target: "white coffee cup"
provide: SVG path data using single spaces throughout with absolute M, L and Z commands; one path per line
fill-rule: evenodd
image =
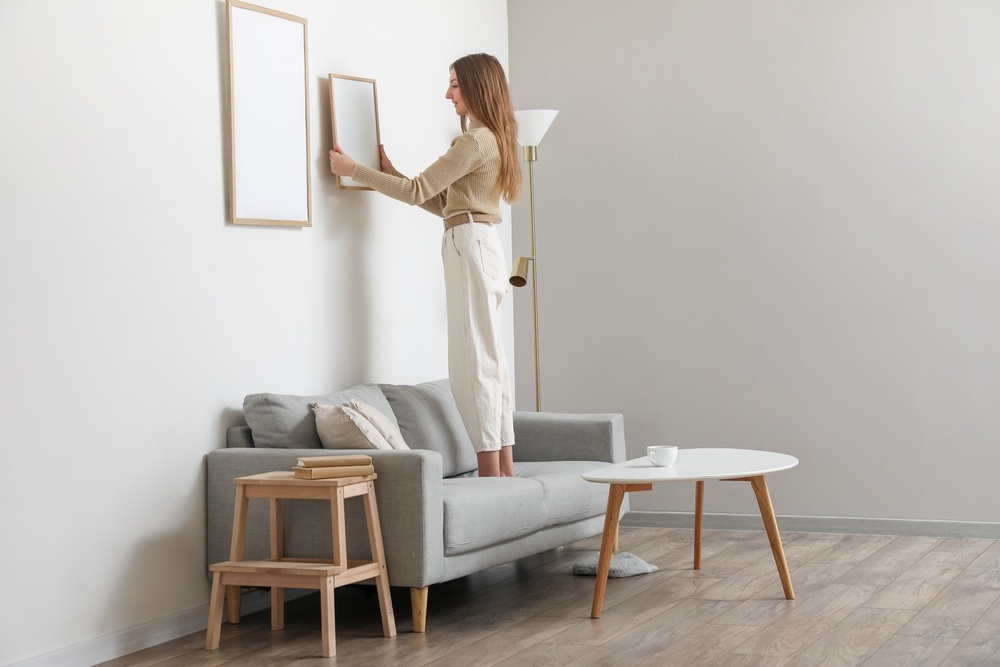
M 649 446 L 647 449 L 647 456 L 651 464 L 658 467 L 669 467 L 675 462 L 678 452 L 678 447 L 674 446 Z

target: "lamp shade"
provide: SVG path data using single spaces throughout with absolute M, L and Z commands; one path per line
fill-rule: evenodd
M 558 113 L 558 110 L 521 110 L 514 113 L 518 124 L 518 134 L 517 141 L 522 146 L 538 146 Z

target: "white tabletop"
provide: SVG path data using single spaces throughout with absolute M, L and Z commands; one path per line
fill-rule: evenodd
M 761 475 L 794 467 L 798 464 L 798 458 L 785 454 L 755 450 L 714 448 L 680 448 L 674 465 L 667 467 L 657 467 L 652 465 L 646 456 L 593 470 L 582 475 L 588 481 L 603 483 L 621 484 L 737 478 Z

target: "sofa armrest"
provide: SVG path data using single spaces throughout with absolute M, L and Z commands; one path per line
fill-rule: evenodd
M 377 478 L 375 488 L 390 583 L 394 586 L 421 587 L 441 581 L 443 574 L 443 541 L 442 458 L 436 452 L 420 450 L 364 450 L 372 459 Z M 229 558 L 235 495 L 234 478 L 276 470 L 291 470 L 298 457 L 339 454 L 358 454 L 358 450 L 239 448 L 212 450 L 207 457 L 207 563 L 221 562 Z M 285 509 L 285 546 L 287 554 L 314 557 L 331 557 L 329 505 L 317 502 L 297 501 Z M 249 510 L 246 555 L 248 559 L 268 557 L 269 543 L 267 503 L 251 501 Z M 348 551 L 352 558 L 370 556 L 363 506 L 349 502 L 347 509 Z
M 513 449 L 515 461 L 523 462 L 534 461 L 573 460 L 597 461 L 616 463 L 625 460 L 624 421 L 622 414 L 572 414 L 528 412 L 514 412 L 515 445 Z

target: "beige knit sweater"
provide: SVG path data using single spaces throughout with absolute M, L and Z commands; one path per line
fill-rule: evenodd
M 359 164 L 355 168 L 352 178 L 386 195 L 405 203 L 418 206 L 442 218 L 466 211 L 500 216 L 500 198 L 498 184 L 501 165 L 498 143 L 494 134 L 479 121 L 472 120 L 467 131 L 454 140 L 449 150 L 414 179 L 408 178 L 399 173 L 389 174 Z

